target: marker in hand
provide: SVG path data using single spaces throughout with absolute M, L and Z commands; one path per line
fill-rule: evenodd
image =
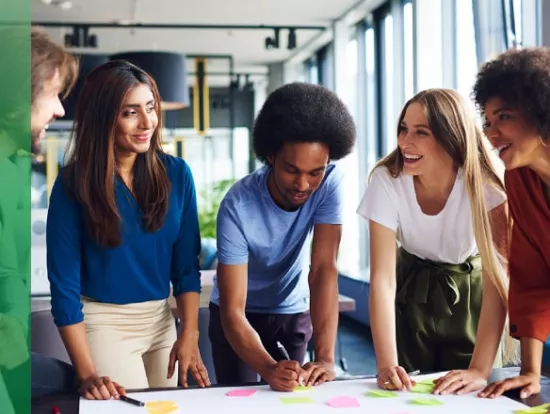
M 289 361 L 291 360 L 289 355 L 287 351 L 283 345 L 278 341 L 276 343 L 277 347 L 283 356 L 284 359 Z M 299 382 L 300 386 L 303 386 L 304 384 L 303 378 L 299 377 Z
M 283 356 L 285 360 L 290 360 L 290 357 L 287 351 L 283 345 L 278 341 L 277 340 L 276 344 L 279 350 Z

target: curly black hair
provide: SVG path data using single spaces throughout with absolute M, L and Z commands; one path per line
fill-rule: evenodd
M 472 95 L 475 102 L 482 112 L 487 102 L 492 98 L 498 98 L 511 107 L 522 109 L 536 127 L 538 132 L 545 141 L 550 140 L 550 47 L 531 47 L 523 49 L 511 49 L 501 54 L 495 59 L 484 64 L 478 72 Z
M 287 84 L 273 91 L 266 100 L 256 119 L 253 131 L 253 146 L 257 158 L 264 163 L 269 163 L 268 157 L 273 156 L 288 142 L 300 142 L 323 143 L 329 148 L 329 159 L 334 160 L 341 159 L 351 152 L 355 143 L 356 135 L 355 123 L 345 104 L 332 92 L 326 88 L 318 85 L 297 82 Z

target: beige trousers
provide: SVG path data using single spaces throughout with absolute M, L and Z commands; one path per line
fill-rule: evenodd
M 177 366 L 173 378 L 167 378 L 170 351 L 177 338 L 175 323 L 167 300 L 153 301 L 123 305 L 101 303 L 82 297 L 82 301 L 87 337 L 93 360 L 100 376 L 107 376 L 127 389 L 167 387 L 177 386 L 178 373 Z

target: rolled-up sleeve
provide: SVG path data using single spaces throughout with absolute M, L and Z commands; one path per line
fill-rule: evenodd
M 83 226 L 82 215 L 75 200 L 67 193 L 60 175 L 53 186 L 48 210 L 46 236 L 47 252 L 47 268 L 50 285 L 52 312 L 55 324 L 60 327 L 79 323 L 83 321 L 82 305 L 80 300 L 81 288 L 81 268 L 82 230 Z
M 182 168 L 181 179 L 183 208 L 178 237 L 174 245 L 173 249 L 171 273 L 171 279 L 174 297 L 187 292 L 201 292 L 199 256 L 201 251 L 201 241 L 198 216 L 196 192 L 193 175 L 188 165 L 182 160 Z

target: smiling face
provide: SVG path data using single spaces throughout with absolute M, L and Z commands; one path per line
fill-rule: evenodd
M 272 170 L 268 182 L 268 187 L 271 195 L 276 203 L 282 208 L 289 211 L 297 209 L 307 201 L 315 190 L 319 187 L 324 177 L 329 160 L 329 150 L 326 145 L 319 143 L 286 142 L 277 154 L 269 159 L 272 166 Z
M 158 124 L 158 120 L 153 93 L 148 85 L 140 83 L 128 91 L 121 106 L 116 123 L 116 129 L 115 142 L 117 149 L 120 153 L 131 154 L 140 154 L 148 151 L 151 145 L 151 140 Z
M 539 156 L 544 152 L 544 146 L 540 135 L 535 126 L 530 122 L 525 114 L 517 108 L 513 108 L 507 105 L 500 99 L 495 97 L 488 100 L 484 108 L 485 116 L 485 131 L 488 139 L 498 152 L 499 156 L 508 170 L 530 165 L 534 164 Z
M 421 175 L 435 173 L 443 166 L 447 166 L 453 162 L 451 157 L 437 141 L 430 128 L 424 108 L 421 103 L 413 102 L 407 108 L 399 127 L 398 134 L 398 145 L 404 160 L 403 172 L 410 175 Z

